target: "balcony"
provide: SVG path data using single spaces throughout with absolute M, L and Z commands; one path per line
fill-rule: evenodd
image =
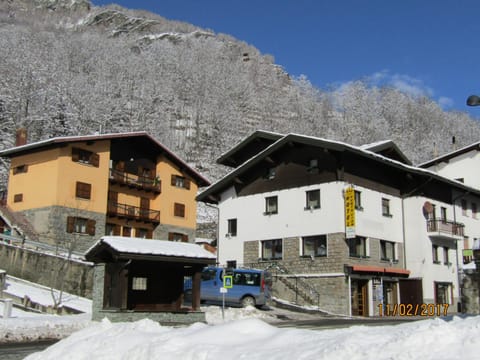
M 111 217 L 115 217 L 134 221 L 147 222 L 156 224 L 160 223 L 160 211 L 150 209 L 142 208 L 130 205 L 112 202 L 109 202 L 108 206 L 107 215 Z
M 434 238 L 452 240 L 463 240 L 464 236 L 464 224 L 447 220 L 441 219 L 431 219 L 427 221 L 427 230 L 428 236 Z
M 110 169 L 110 173 L 109 178 L 111 184 L 118 184 L 121 186 L 126 186 L 130 188 L 147 191 L 147 192 L 152 191 L 156 193 L 161 193 L 161 182 L 158 178 L 154 178 L 139 176 L 132 174 L 113 169 Z

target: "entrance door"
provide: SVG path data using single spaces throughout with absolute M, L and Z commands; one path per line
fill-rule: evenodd
M 363 316 L 368 316 L 368 280 L 352 279 L 351 282 L 351 303 L 352 315 Z
M 400 303 L 406 303 L 415 305 L 419 305 L 423 303 L 422 280 L 420 279 L 403 279 L 399 281 L 400 291 Z

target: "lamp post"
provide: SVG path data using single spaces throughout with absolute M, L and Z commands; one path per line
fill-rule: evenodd
M 479 106 L 480 104 L 480 97 L 476 95 L 471 95 L 467 98 L 466 103 L 469 106 Z

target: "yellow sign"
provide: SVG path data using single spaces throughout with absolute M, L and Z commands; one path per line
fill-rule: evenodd
M 346 238 L 351 238 L 355 237 L 355 192 L 353 187 L 348 187 L 350 188 L 345 189 L 344 198 L 345 196 L 345 218 Z
M 233 276 L 224 276 L 223 281 L 223 287 L 228 289 L 233 287 Z

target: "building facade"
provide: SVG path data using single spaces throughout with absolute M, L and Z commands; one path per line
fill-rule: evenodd
M 459 300 L 458 262 L 461 257 L 462 241 L 466 226 L 454 216 L 460 210 L 454 199 L 457 193 L 469 193 L 472 198 L 479 199 L 480 193 L 462 184 L 412 166 L 393 143 L 385 142 L 360 148 L 328 140 L 291 134 L 284 136 L 257 131 L 220 158 L 221 163 L 235 168 L 228 175 L 202 192 L 197 199 L 219 205 L 218 261 L 224 265 L 268 268 L 275 273 L 274 295 L 298 303 L 317 303 L 321 309 L 334 313 L 352 315 L 371 316 L 393 311 L 394 304 L 415 305 L 427 302 L 433 304 L 449 304 L 440 309 L 449 312 L 456 311 Z
M 54 138 L 34 143 L 16 143 L 20 146 L 1 151 L 0 156 L 11 158 L 8 188 L 7 206 L 10 211 L 24 214 L 37 234 L 39 241 L 62 246 L 73 246 L 76 251 L 84 251 L 102 235 L 119 235 L 131 237 L 167 239 L 176 241 L 193 242 L 196 228 L 196 205 L 195 196 L 199 187 L 209 185 L 208 181 L 168 149 L 145 132 Z M 19 135 L 16 140 L 26 138 Z

